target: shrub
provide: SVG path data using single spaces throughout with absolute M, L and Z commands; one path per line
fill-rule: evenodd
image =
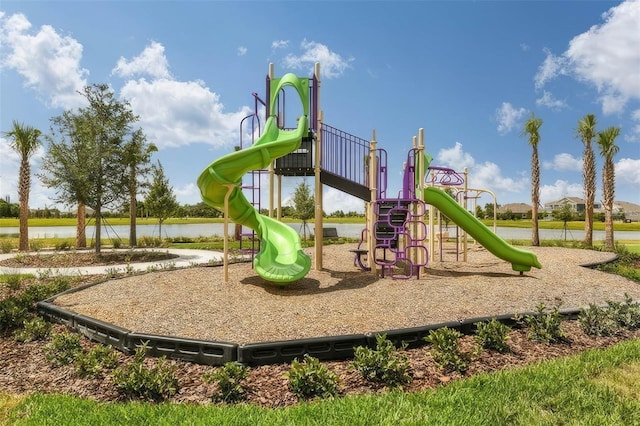
M 249 368 L 238 363 L 234 362 L 227 362 L 222 367 L 218 368 L 213 372 L 204 375 L 203 380 L 208 383 L 213 382 L 217 384 L 219 391 L 212 396 L 213 401 L 220 401 L 229 403 L 239 401 L 244 398 L 245 390 L 242 383 L 248 375 Z
M 20 298 L 13 296 L 9 296 L 0 302 L 0 332 L 8 331 L 20 326 L 27 318 L 28 312 L 27 308 Z
M 122 240 L 119 238 L 115 238 L 111 240 L 113 248 L 116 249 L 117 249 L 121 248 L 122 244 Z
M 302 363 L 296 359 L 292 362 L 290 370 L 285 375 L 289 381 L 289 388 L 295 395 L 302 399 L 317 397 L 324 398 L 333 397 L 337 395 L 338 391 L 338 376 L 334 373 L 330 371 L 316 358 L 305 354 Z
M 458 331 L 447 327 L 443 327 L 439 329 L 430 331 L 428 336 L 423 339 L 434 347 L 431 353 L 436 363 L 440 368 L 460 372 L 465 372 L 468 368 L 471 358 L 470 354 L 464 353 L 460 350 L 459 343 L 459 338 L 463 335 Z
M 494 318 L 489 321 L 477 323 L 476 326 L 477 327 L 475 339 L 477 343 L 486 349 L 492 349 L 501 352 L 509 352 L 510 348 L 506 343 L 511 328 Z
M 387 339 L 385 334 L 378 334 L 376 337 L 376 349 L 360 346 L 355 348 L 355 358 L 352 364 L 355 369 L 367 380 L 375 382 L 383 383 L 389 386 L 399 386 L 411 382 L 411 377 L 409 373 L 410 364 L 406 356 L 399 353 L 393 343 Z
M 42 249 L 43 245 L 42 241 L 38 240 L 30 240 L 29 245 L 30 243 L 30 249 L 33 251 L 38 252 Z
M 71 243 L 67 240 L 62 240 L 60 241 L 55 243 L 54 247 L 56 251 L 66 251 L 70 249 L 71 247 Z
M 608 302 L 608 307 L 611 312 L 611 315 L 621 327 L 632 330 L 640 328 L 640 303 L 634 303 L 631 297 L 625 293 L 625 303 L 613 302 Z
M 11 240 L 4 239 L 0 239 L 0 251 L 3 253 L 9 253 L 14 249 L 13 244 Z
M 52 327 L 51 323 L 47 322 L 42 318 L 37 316 L 31 319 L 24 320 L 22 329 L 14 330 L 14 339 L 21 342 L 28 342 L 45 339 L 49 334 Z
M 54 333 L 51 342 L 45 345 L 44 350 L 47 359 L 55 366 L 59 366 L 72 364 L 81 353 L 82 352 L 82 348 L 79 335 L 66 332 L 61 333 Z
M 545 304 L 541 302 L 537 307 L 537 311 L 536 314 L 530 315 L 525 315 L 522 321 L 528 329 L 528 335 L 529 339 L 545 343 L 552 343 L 561 341 L 565 339 L 565 336 L 561 329 L 561 320 L 559 311 L 557 306 L 552 310 L 547 310 Z
M 118 366 L 118 357 L 116 352 L 111 346 L 99 345 L 101 344 L 95 346 L 87 352 L 83 352 L 76 357 L 75 363 L 76 373 L 83 377 L 98 377 L 108 370 L 112 370 Z
M 4 275 L 3 279 L 6 284 L 7 289 L 12 293 L 16 292 L 17 291 L 21 288 L 22 282 L 22 276 L 19 274 L 8 274 Z
M 20 297 L 24 304 L 30 307 L 37 302 L 46 299 L 66 290 L 70 287 L 69 281 L 65 278 L 61 277 L 57 277 L 50 282 L 38 282 L 31 285 L 25 289 Z
M 614 334 L 619 328 L 618 324 L 608 308 L 602 308 L 590 303 L 589 308 L 581 308 L 578 318 L 578 322 L 585 333 L 592 336 L 608 336 Z
M 113 373 L 114 382 L 118 390 L 129 399 L 137 398 L 150 401 L 159 402 L 177 393 L 179 389 L 179 385 L 177 377 L 175 373 L 175 368 L 169 365 L 165 365 L 167 359 L 163 357 L 159 359 L 155 367 L 148 367 L 144 364 L 147 348 L 147 342 L 136 349 L 133 360 L 124 366 L 118 367 Z

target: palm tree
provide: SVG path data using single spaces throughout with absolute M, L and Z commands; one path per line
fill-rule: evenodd
M 538 217 L 540 174 L 540 169 L 537 145 L 540 139 L 539 130 L 543 122 L 542 119 L 535 117 L 533 112 L 530 117 L 525 123 L 524 129 L 522 133 L 522 137 L 528 135 L 530 144 L 532 148 L 531 170 L 532 190 L 531 188 L 532 204 L 532 246 L 540 246 L 539 238 Z
M 584 145 L 583 164 L 583 180 L 585 199 L 585 234 L 584 243 L 586 247 L 591 247 L 593 242 L 593 228 L 594 208 L 596 185 L 596 168 L 595 155 L 592 146 L 592 141 L 596 134 L 596 119 L 594 114 L 586 114 L 584 118 L 578 121 L 577 135 L 581 140 Z
M 13 121 L 13 127 L 11 131 L 4 134 L 12 139 L 11 148 L 19 154 L 20 158 L 20 162 L 18 192 L 20 208 L 19 219 L 19 251 L 29 251 L 28 227 L 29 205 L 29 201 L 31 178 L 31 173 L 29 160 L 36 151 L 42 142 L 39 139 L 41 131 L 33 127 L 18 123 L 17 121 Z
M 619 147 L 615 144 L 615 140 L 620 132 L 620 127 L 611 126 L 597 134 L 597 143 L 599 146 L 601 155 L 605 160 L 602 173 L 603 183 L 603 203 L 605 211 L 605 249 L 611 251 L 615 250 L 614 243 L 613 220 L 613 207 L 615 187 L 615 174 L 613 158 L 619 151 Z

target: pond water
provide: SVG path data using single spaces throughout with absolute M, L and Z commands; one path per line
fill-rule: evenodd
M 211 223 L 209 224 L 171 224 L 162 226 L 162 237 L 188 237 L 193 238 L 200 237 L 223 236 L 225 226 L 221 223 Z M 29 238 L 74 238 L 76 233 L 76 226 L 59 226 L 57 227 L 29 227 Z M 364 224 L 349 224 L 325 222 L 323 226 L 336 228 L 338 235 L 342 237 L 359 238 L 364 227 Z M 531 238 L 531 230 L 527 228 L 519 228 L 497 227 L 496 234 L 507 240 L 521 239 L 525 240 Z M 117 226 L 102 226 L 102 232 L 103 238 L 114 238 L 129 239 L 129 225 L 119 225 Z M 159 236 L 159 229 L 158 225 L 137 225 L 137 236 Z M 539 229 L 540 239 L 565 239 L 565 234 L 563 230 L 557 230 Z M 616 231 L 615 238 L 621 240 L 640 240 L 640 231 Z M 581 230 L 567 230 L 566 240 L 582 240 L 585 232 Z M 0 236 L 7 235 L 18 235 L 19 227 L 0 227 Z M 300 223 L 293 223 L 288 225 L 302 235 L 304 230 Z M 594 241 L 604 240 L 604 231 L 594 231 Z M 95 236 L 95 226 L 88 226 L 86 234 L 89 239 Z M 313 223 L 307 225 L 306 231 L 307 235 L 314 232 Z M 450 236 L 455 234 L 455 226 L 449 226 Z M 244 228 L 242 232 L 251 232 L 249 228 Z M 232 223 L 229 232 L 233 232 L 234 227 Z

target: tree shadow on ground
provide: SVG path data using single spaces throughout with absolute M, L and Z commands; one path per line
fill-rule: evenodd
M 499 272 L 490 272 L 468 271 L 448 270 L 432 269 L 428 269 L 420 276 L 426 276 L 449 277 L 453 278 L 460 277 L 470 277 L 477 276 L 495 278 L 532 278 L 537 279 L 537 277 L 525 274 L 521 276 L 518 271 L 513 271 L 513 273 Z

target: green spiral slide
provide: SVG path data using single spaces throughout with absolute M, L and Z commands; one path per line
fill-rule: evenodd
M 293 228 L 272 218 L 260 214 L 245 197 L 240 187 L 243 175 L 252 170 L 264 169 L 275 159 L 298 149 L 304 136 L 308 134 L 308 79 L 299 78 L 291 73 L 272 81 L 271 91 L 270 114 L 261 137 L 250 147 L 224 156 L 211 163 L 200 175 L 197 182 L 203 200 L 206 204 L 224 211 L 224 201 L 228 191 L 228 217 L 234 222 L 252 228 L 261 240 L 261 249 L 254 259 L 254 267 L 259 276 L 269 281 L 284 285 L 300 279 L 307 274 L 311 266 L 311 258 L 303 252 L 299 235 Z M 281 89 L 287 86 L 294 86 L 303 104 L 304 114 L 298 120 L 297 130 L 279 130 L 275 117 L 276 99 Z
M 515 248 L 502 239 L 466 210 L 451 197 L 443 191 L 437 188 L 431 187 L 424 188 L 424 202 L 434 206 L 448 217 L 455 223 L 462 228 L 477 241 L 493 254 L 502 259 L 512 263 L 512 269 L 520 272 L 529 271 L 533 266 L 539 269 L 542 267 L 535 254 L 529 251 L 519 249 Z

